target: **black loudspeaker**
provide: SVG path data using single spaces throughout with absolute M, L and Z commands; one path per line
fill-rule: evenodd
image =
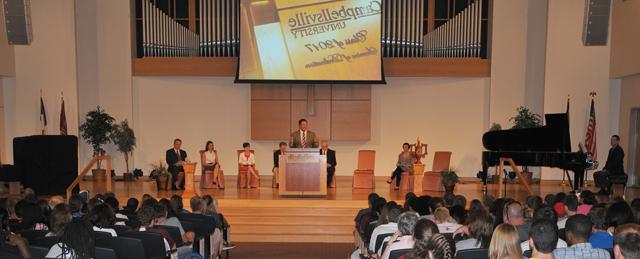
M 583 24 L 583 45 L 589 46 L 606 45 L 607 43 L 609 25 L 610 13 L 611 0 L 586 0 L 584 21 Z
M 17 45 L 27 45 L 31 43 L 32 37 L 31 19 L 30 10 L 30 0 L 4 0 L 4 15 L 8 44 Z
M 13 138 L 14 167 L 24 187 L 28 187 L 33 188 L 37 195 L 64 195 L 69 185 L 74 181 L 78 174 L 78 140 L 76 136 L 45 135 L 38 135 L 34 136 Z

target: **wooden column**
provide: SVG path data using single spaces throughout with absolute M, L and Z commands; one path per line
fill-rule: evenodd
M 196 20 L 196 0 L 188 0 L 189 12 L 189 30 L 193 32 L 196 32 L 196 25 L 197 27 Z
M 437 0 L 428 0 L 427 2 L 428 6 L 428 10 L 427 19 L 428 23 L 427 28 L 427 32 L 432 32 L 435 28 L 435 1 Z

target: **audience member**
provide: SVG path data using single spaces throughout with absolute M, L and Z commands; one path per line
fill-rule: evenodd
M 557 224 L 559 229 L 563 229 L 565 228 L 566 220 L 570 217 L 577 214 L 577 209 L 579 205 L 578 198 L 574 195 L 570 195 L 565 198 L 564 207 L 563 209 L 565 213 L 566 213 L 564 217 L 558 216 L 559 218 Z
M 477 214 L 474 219 L 473 218 L 468 226 L 468 234 L 469 238 L 456 242 L 455 247 L 457 252 L 458 251 L 469 249 L 480 248 L 488 248 L 490 243 L 493 230 L 493 219 L 487 212 Z
M 18 235 L 9 231 L 5 231 L 8 229 L 9 214 L 5 208 L 0 208 L 0 222 L 2 225 L 0 231 L 0 258 L 7 259 L 12 259 L 31 258 L 30 252 L 27 245 L 27 242 Z
M 596 248 L 592 248 L 591 244 L 588 242 L 592 229 L 592 224 L 588 216 L 582 215 L 575 215 L 567 220 L 565 230 L 566 228 L 566 233 L 567 241 L 570 247 L 564 248 L 557 248 L 554 252 L 554 258 L 559 259 L 571 259 L 575 258 L 592 259 L 607 259 L 611 257 L 606 250 Z
M 497 226 L 493 232 L 493 233 L 489 247 L 489 259 L 506 259 L 523 258 L 523 254 L 518 240 L 519 238 L 519 234 L 515 226 L 505 223 Z
M 617 227 L 615 231 L 615 245 L 613 251 L 614 251 L 615 259 L 623 259 L 640 258 L 640 225 L 636 224 L 624 224 Z
M 390 252 L 395 250 L 413 248 L 414 246 L 414 240 L 413 233 L 415 225 L 418 220 L 418 216 L 415 212 L 410 211 L 402 213 L 399 217 L 398 222 L 398 229 L 395 233 L 390 239 L 386 248 L 382 256 L 383 259 L 389 259 Z
M 539 196 L 535 196 L 531 195 L 533 196 L 528 196 L 525 200 L 525 205 L 524 203 L 525 209 L 525 219 L 529 219 L 533 218 L 533 214 L 536 209 L 541 205 L 543 204 L 542 198 Z
M 60 195 L 56 195 L 49 197 L 48 202 L 48 206 L 53 210 L 58 204 L 62 204 L 65 203 L 65 198 Z
M 534 221 L 543 220 L 549 220 L 553 222 L 558 222 L 558 217 L 553 208 L 546 204 L 542 204 L 534 213 L 532 220 Z M 556 244 L 555 248 L 567 248 L 567 243 L 563 239 L 559 237 Z M 521 242 L 521 247 L 522 251 L 530 250 L 529 242 L 528 241 Z
M 137 230 L 142 232 L 147 231 L 157 233 L 163 236 L 165 248 L 166 253 L 176 249 L 174 241 L 171 238 L 169 234 L 166 230 L 159 228 L 154 228 L 155 220 L 156 216 L 156 212 L 153 206 L 143 206 L 135 213 L 141 225 Z
M 384 234 L 395 233 L 398 229 L 398 219 L 401 212 L 401 208 L 397 204 L 389 202 L 383 208 L 383 217 L 386 223 L 378 225 L 373 231 L 369 240 L 369 251 L 376 252 L 377 241 L 377 237 Z
M 577 214 L 586 215 L 588 215 L 590 210 L 593 205 L 597 204 L 597 202 L 596 197 L 594 193 L 588 190 L 585 190 L 580 193 L 580 204 L 577 209 Z
M 71 213 L 68 208 L 67 204 L 62 203 L 55 206 L 52 211 L 49 221 L 49 231 L 45 236 L 55 236 L 59 237 L 62 236 L 65 227 L 72 219 Z
M 589 238 L 589 242 L 593 248 L 598 248 L 609 249 L 613 248 L 613 237 L 611 233 L 607 232 L 609 226 L 606 218 L 607 210 L 604 204 L 600 204 L 592 207 L 588 215 L 590 220 L 592 224 L 592 232 Z
M 454 222 L 453 221 L 449 211 L 446 207 L 440 207 L 435 210 L 434 215 L 434 221 L 437 225 L 439 230 L 439 233 L 452 233 L 456 231 L 461 225 Z
M 452 246 L 450 241 L 444 235 L 436 233 L 428 239 L 416 240 L 415 249 L 416 250 L 413 256 L 410 256 L 410 258 L 415 259 L 453 259 L 456 251 L 454 246 Z
M 558 240 L 558 227 L 555 221 L 548 220 L 544 219 L 540 219 L 533 222 L 530 229 L 529 237 L 528 242 L 531 249 L 531 258 L 542 259 L 553 259 L 553 252 L 556 247 Z
M 370 193 L 368 196 L 367 201 L 368 199 L 368 207 L 360 210 L 356 215 L 354 219 L 356 229 L 360 229 L 359 228 L 360 219 L 365 215 L 370 213 L 372 209 L 372 207 L 374 203 L 379 197 L 380 196 L 376 193 Z
M 113 227 L 115 224 L 116 218 L 112 208 L 105 204 L 99 204 L 91 209 L 90 213 L 87 215 L 87 219 L 92 223 L 94 231 L 97 231 L 109 233 L 113 237 L 117 236 L 115 229 Z
M 174 206 L 175 209 L 178 214 L 186 213 L 190 213 L 188 210 L 184 209 L 183 200 L 181 196 L 177 195 L 172 195 L 170 200 Z
M 631 208 L 626 202 L 622 201 L 617 201 L 619 202 L 615 202 L 608 207 L 606 216 L 606 220 L 610 228 L 608 231 L 612 233 L 614 232 L 614 228 L 620 225 L 630 223 L 634 223 L 635 219 Z
M 520 243 L 528 239 L 530 223 L 525 221 L 522 205 L 516 201 L 511 200 L 505 204 L 503 218 L 503 222 L 509 224 L 513 225 L 517 229 Z
M 630 206 L 633 212 L 634 216 L 634 221 L 636 224 L 640 224 L 640 198 L 636 198 L 631 202 Z
M 81 259 L 90 259 L 95 257 L 95 245 L 94 236 L 91 224 L 85 220 L 71 220 L 65 227 L 59 242 L 53 245 L 49 250 L 45 258 Z

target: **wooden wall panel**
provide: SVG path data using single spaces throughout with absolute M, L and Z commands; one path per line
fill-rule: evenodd
M 274 84 L 251 84 L 251 100 L 291 100 L 291 88 L 289 84 L 284 85 Z
M 332 100 L 371 100 L 371 85 L 332 85 Z
M 331 101 L 327 100 L 315 100 L 315 115 L 311 116 L 307 115 L 306 107 L 307 103 L 305 99 L 304 101 L 298 100 L 291 100 L 291 126 L 289 133 L 298 130 L 298 119 L 305 118 L 309 123 L 309 130 L 314 131 L 317 135 L 319 139 L 327 139 L 330 137 L 331 113 Z
M 291 115 L 291 101 L 287 100 L 251 100 L 251 140 L 287 140 L 289 139 Z
M 307 87 L 310 85 L 304 84 L 295 84 L 291 86 L 291 96 L 292 100 L 307 100 Z M 315 89 L 314 94 L 314 98 L 317 100 L 331 100 L 331 85 L 314 85 L 313 88 Z
M 353 101 L 332 100 L 331 140 L 358 141 L 366 141 L 370 139 L 371 135 L 371 100 Z

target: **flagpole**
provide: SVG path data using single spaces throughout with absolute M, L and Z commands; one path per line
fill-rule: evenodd
M 566 110 L 567 118 L 569 118 L 570 96 L 570 94 L 568 94 L 567 97 L 567 101 Z M 561 186 L 566 186 L 567 184 L 565 178 L 566 180 L 567 171 L 565 168 L 563 171 L 563 178 L 561 184 Z
M 589 168 L 585 169 L 585 186 L 590 187 L 592 186 L 591 182 L 588 179 L 589 171 L 588 169 Z M 595 94 L 597 93 L 593 91 L 589 93 L 590 98 L 591 96 L 592 102 L 594 100 L 597 94 Z

